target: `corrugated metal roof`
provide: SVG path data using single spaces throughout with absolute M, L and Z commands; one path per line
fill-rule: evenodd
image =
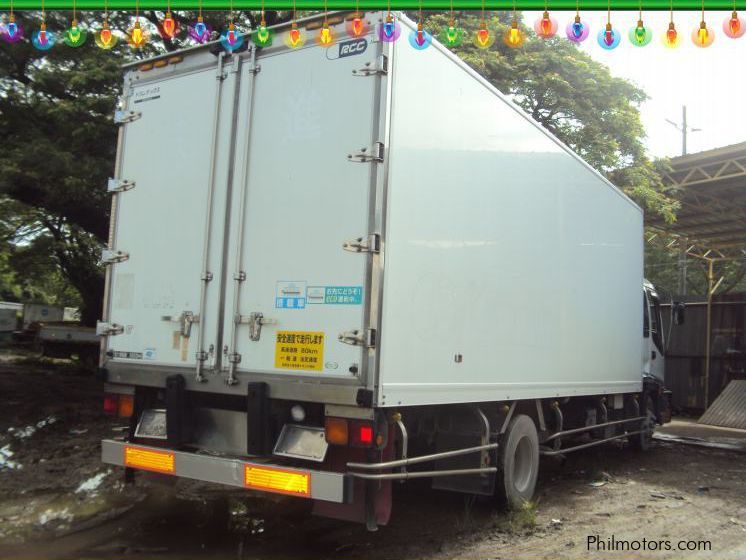
M 707 151 L 673 158 L 670 161 L 671 170 L 664 174 L 664 184 L 672 189 L 668 194 L 681 203 L 675 223 L 666 223 L 662 216 L 652 213 L 646 215 L 646 224 L 658 230 L 687 239 L 687 245 L 701 245 L 701 249 L 717 249 L 725 254 L 741 257 L 746 249 L 746 142 Z
M 728 385 L 705 413 L 699 420 L 698 423 L 746 430 L 746 380 L 733 380 Z

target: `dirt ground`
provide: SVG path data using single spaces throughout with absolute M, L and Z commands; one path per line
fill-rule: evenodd
M 45 363 L 0 353 L 0 558 L 64 559 L 69 558 L 187 558 L 304 559 L 312 558 L 409 559 L 468 559 L 687 558 L 746 559 L 746 454 L 744 432 L 726 433 L 726 449 L 696 445 L 718 436 L 689 422 L 676 422 L 661 435 L 650 452 L 640 455 L 619 447 L 598 448 L 569 455 L 565 462 L 546 460 L 541 470 L 536 506 L 516 513 L 501 512 L 490 501 L 430 490 L 424 480 L 396 487 L 391 524 L 369 534 L 362 526 L 310 517 L 303 500 L 265 500 L 240 492 L 182 481 L 167 486 L 139 477 L 134 485 L 123 485 L 121 471 L 99 463 L 99 439 L 117 434 L 120 423 L 100 413 L 102 385 L 70 363 Z M 700 550 L 677 550 L 681 541 Z M 609 551 L 611 538 L 617 539 L 617 551 Z

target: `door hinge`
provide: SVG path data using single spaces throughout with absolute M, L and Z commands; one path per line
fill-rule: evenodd
M 141 118 L 142 114 L 141 112 L 135 111 L 117 110 L 114 114 L 114 124 L 123 124 L 133 122 Z
M 358 70 L 352 70 L 352 75 L 359 77 L 364 77 L 378 75 L 386 75 L 388 72 L 388 57 L 384 55 L 379 56 L 374 65 L 370 62 L 366 63 L 364 67 Z
M 381 142 L 376 142 L 373 146 L 372 150 L 369 152 L 367 147 L 362 148 L 357 152 L 347 155 L 348 161 L 360 163 L 370 163 L 368 162 L 381 163 L 384 161 L 384 151 L 385 145 Z
M 124 326 L 118 324 L 98 321 L 96 325 L 96 335 L 101 336 L 113 336 L 121 334 L 124 332 Z
M 179 326 L 180 335 L 186 338 L 190 337 L 192 324 L 199 323 L 200 318 L 199 316 L 190 311 L 185 311 L 177 316 L 161 316 L 161 320 L 166 322 L 177 323 Z
M 369 328 L 364 330 L 356 330 L 344 331 L 338 335 L 338 340 L 343 343 L 351 345 L 363 346 L 368 348 L 375 347 L 376 343 L 376 329 Z
M 380 253 L 380 234 L 374 233 L 365 237 L 361 237 L 354 240 L 343 242 L 343 248 L 344 250 L 357 253 L 365 252 L 376 253 Z
M 110 249 L 103 249 L 101 256 L 101 260 L 104 265 L 109 265 L 111 264 L 123 262 L 129 259 L 129 254 L 128 252 Z
M 196 351 L 195 356 L 196 360 L 200 362 L 204 362 L 208 360 L 208 356 L 209 357 L 207 352 L 203 350 L 201 350 L 197 352 Z
M 107 192 L 122 192 L 127 191 L 135 187 L 135 181 L 124 179 L 119 179 L 109 178 L 107 185 Z

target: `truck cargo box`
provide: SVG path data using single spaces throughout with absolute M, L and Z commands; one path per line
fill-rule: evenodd
M 231 54 L 204 47 L 161 57 L 162 65 L 130 65 L 125 78 L 117 169 L 109 188 L 114 194 L 105 311 L 98 331 L 105 336 L 103 365 L 109 382 L 164 387 L 169 374 L 184 374 L 188 390 L 245 395 L 248 381 L 265 381 L 273 398 L 346 405 L 402 406 L 634 392 L 641 390 L 641 293 L 643 260 L 642 211 L 632 201 L 443 46 L 414 50 L 405 37 L 414 26 L 402 17 L 402 40 L 383 43 L 374 31 L 361 38 L 346 38 L 343 22 L 335 26 L 339 41 L 323 49 L 309 39 L 304 48 L 290 49 L 277 36 L 272 46 Z M 373 30 L 382 13 L 366 14 Z

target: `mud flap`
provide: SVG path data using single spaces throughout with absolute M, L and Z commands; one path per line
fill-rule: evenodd
M 271 454 L 273 442 L 271 436 L 270 429 L 269 406 L 269 391 L 267 383 L 261 382 L 248 382 L 247 403 L 247 451 L 248 455 L 265 456 Z
M 369 481 L 353 478 L 352 502 L 344 504 L 337 504 L 329 502 L 314 501 L 312 512 L 315 515 L 370 525 L 368 517 L 369 512 L 377 525 L 386 525 L 390 518 L 392 507 L 392 481 Z M 337 447 L 331 446 L 324 467 L 337 472 L 347 472 L 346 462 L 371 462 L 370 451 L 364 449 L 348 447 Z M 373 453 L 376 462 L 394 460 L 395 438 L 395 431 L 393 426 L 389 426 L 389 434 L 387 446 L 379 453 Z
M 671 422 L 672 412 L 671 408 L 672 396 L 672 391 L 664 388 L 658 399 L 658 412 L 659 410 L 658 418 L 660 425 Z
M 167 439 L 169 447 L 176 448 L 189 441 L 191 437 L 191 414 L 188 413 L 188 398 L 186 390 L 186 385 L 184 377 L 180 375 L 171 375 L 166 380 L 166 391 L 165 395 L 166 413 L 166 423 Z

